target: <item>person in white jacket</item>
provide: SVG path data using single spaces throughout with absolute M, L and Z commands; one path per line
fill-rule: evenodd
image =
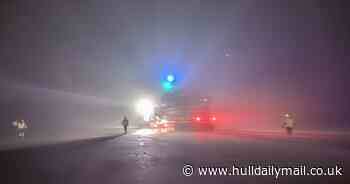
M 283 128 L 285 128 L 287 132 L 288 135 L 291 135 L 293 131 L 295 125 L 294 118 L 293 119 L 291 115 L 287 113 L 287 114 L 284 115 L 283 126 Z
M 18 137 L 23 138 L 25 135 L 25 131 L 28 127 L 27 123 L 23 120 L 15 120 L 17 121 L 13 122 L 13 126 L 17 127 L 16 128 L 16 132 Z

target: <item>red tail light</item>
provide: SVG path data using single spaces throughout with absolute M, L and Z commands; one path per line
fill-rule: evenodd
M 212 121 L 216 121 L 218 119 L 215 117 L 216 116 L 212 117 Z
M 200 121 L 202 119 L 199 117 L 194 118 L 198 121 Z

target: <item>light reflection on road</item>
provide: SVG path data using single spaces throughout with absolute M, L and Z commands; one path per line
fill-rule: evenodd
M 152 135 L 157 134 L 167 133 L 175 131 L 174 128 L 165 128 L 155 129 L 146 128 L 138 130 L 132 134 L 142 136 L 148 136 Z
M 143 136 L 152 135 L 156 133 L 153 129 L 142 129 L 138 130 L 134 133 L 132 134 L 136 135 L 140 135 Z

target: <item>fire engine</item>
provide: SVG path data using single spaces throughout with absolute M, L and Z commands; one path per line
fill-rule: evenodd
M 178 92 L 166 93 L 161 99 L 161 103 L 155 110 L 154 115 L 150 124 L 152 128 L 173 128 L 177 130 L 213 130 L 215 126 L 215 122 L 218 120 L 214 113 L 212 113 L 211 108 L 212 99 L 207 96 L 192 95 L 188 95 L 182 94 Z

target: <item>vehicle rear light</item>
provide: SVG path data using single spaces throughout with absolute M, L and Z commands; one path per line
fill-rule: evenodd
M 196 117 L 196 120 L 199 121 L 202 119 L 200 117 Z
M 212 120 L 215 121 L 217 120 L 216 117 L 212 117 Z

